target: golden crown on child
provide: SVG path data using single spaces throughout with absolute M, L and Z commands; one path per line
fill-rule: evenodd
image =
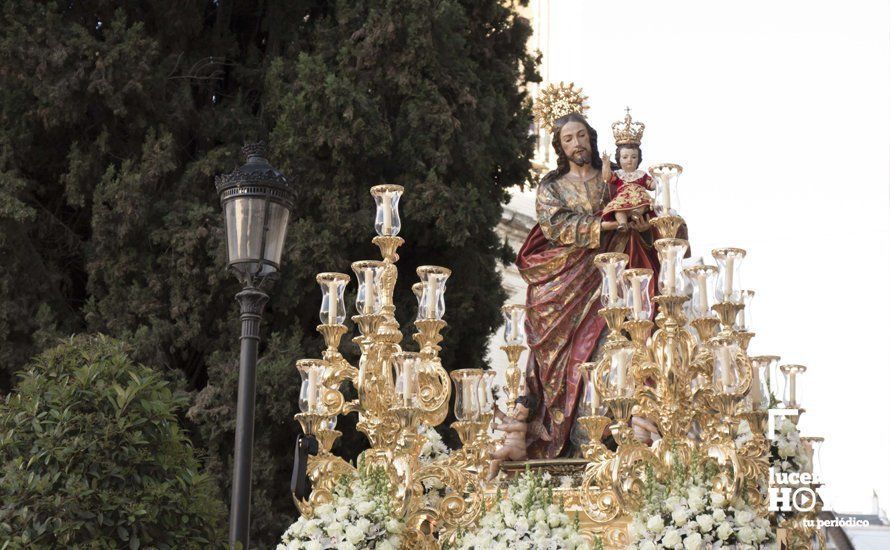
M 613 135 L 615 140 L 616 145 L 631 144 L 640 146 L 645 128 L 645 123 L 632 121 L 629 106 L 626 110 L 626 115 L 623 121 L 623 126 L 621 121 L 617 121 L 612 124 Z

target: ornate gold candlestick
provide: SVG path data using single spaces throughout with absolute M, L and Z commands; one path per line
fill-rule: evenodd
M 667 238 L 672 239 L 677 237 L 677 232 L 684 222 L 683 217 L 667 215 L 669 216 L 659 216 L 651 219 L 649 223 L 655 227 L 658 234 L 659 238 Z

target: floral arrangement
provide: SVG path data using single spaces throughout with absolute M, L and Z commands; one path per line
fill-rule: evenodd
M 800 433 L 796 425 L 788 417 L 780 417 L 774 439 L 771 443 L 770 465 L 778 473 L 803 472 L 811 471 L 811 462 L 806 448 L 800 437 Z
M 710 548 L 736 549 L 741 550 L 770 548 L 774 539 L 769 520 L 760 516 L 740 498 L 730 503 L 723 494 L 712 490 L 710 481 L 716 473 L 714 467 L 703 466 L 698 456 L 693 456 L 689 466 L 675 464 L 666 483 L 658 481 L 650 468 L 648 473 L 643 507 L 633 518 L 628 527 L 628 532 L 632 548 L 640 550 L 653 550 L 665 548 L 680 550 L 696 550 Z
M 404 525 L 401 520 L 392 516 L 393 505 L 391 500 L 389 479 L 383 470 L 359 468 L 359 474 L 354 477 L 345 476 L 339 480 L 333 491 L 333 501 L 316 506 L 311 516 L 302 516 L 288 528 L 276 550 L 321 550 L 326 549 L 349 550 L 365 549 L 384 550 L 396 550 L 400 545 Z
M 592 546 L 579 530 L 577 517 L 571 520 L 561 504 L 554 500 L 550 474 L 534 474 L 528 470 L 508 485 L 505 499 L 499 490 L 494 505 L 481 517 L 478 529 L 461 533 L 458 537 L 454 547 L 461 550 L 469 549 L 538 550 L 585 550 L 602 549 L 601 543 L 597 539 Z
M 444 443 L 438 431 L 434 428 L 425 424 L 420 424 L 418 428 L 419 435 L 423 436 L 425 440 L 420 452 L 419 459 L 424 465 L 438 460 L 447 458 L 450 454 L 450 450 Z M 424 508 L 436 509 L 446 493 L 446 488 L 439 479 L 432 478 L 422 480 L 424 492 L 423 497 Z

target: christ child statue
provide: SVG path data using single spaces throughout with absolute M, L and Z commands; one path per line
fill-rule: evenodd
M 492 452 L 489 470 L 488 479 L 492 480 L 497 476 L 501 463 L 505 460 L 523 460 L 527 458 L 526 440 L 527 422 L 530 412 L 533 412 L 537 405 L 537 399 L 532 395 L 523 395 L 517 399 L 509 414 L 504 414 L 499 408 L 495 408 L 495 417 L 501 422 L 495 424 L 495 428 L 505 432 L 505 438 L 501 446 Z
M 646 171 L 638 169 L 643 159 L 640 145 L 645 125 L 632 121 L 628 110 L 623 126 L 620 121 L 613 124 L 613 133 L 617 144 L 616 159 L 620 168 L 612 173 L 610 159 L 608 153 L 603 153 L 603 178 L 610 188 L 617 188 L 615 196 L 606 206 L 603 211 L 603 220 L 617 222 L 619 230 L 626 231 L 628 226 L 628 218 L 641 221 L 645 213 L 651 208 L 652 200 L 647 191 L 655 191 L 654 180 Z

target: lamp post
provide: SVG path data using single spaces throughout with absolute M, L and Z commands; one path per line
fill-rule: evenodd
M 217 176 L 216 186 L 225 218 L 227 245 L 227 267 L 237 276 L 244 288 L 236 296 L 240 306 L 242 323 L 235 444 L 235 454 L 230 517 L 229 543 L 233 549 L 240 542 L 244 549 L 248 548 L 249 538 L 250 498 L 256 379 L 256 368 L 260 323 L 264 307 L 270 297 L 260 289 L 265 282 L 277 277 L 290 212 L 294 199 L 294 192 L 286 178 L 266 161 L 266 146 L 262 141 L 243 146 L 242 151 L 246 157 L 246 164 L 229 174 Z

